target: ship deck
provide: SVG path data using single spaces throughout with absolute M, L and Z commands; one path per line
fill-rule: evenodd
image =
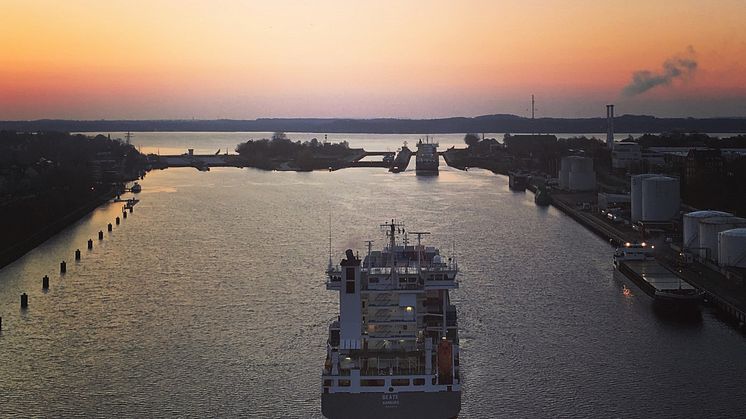
M 649 293 L 659 291 L 690 290 L 696 290 L 696 288 L 655 260 L 646 260 L 644 261 L 625 261 L 620 264 L 620 271 L 629 277 L 641 286 L 645 292 Z

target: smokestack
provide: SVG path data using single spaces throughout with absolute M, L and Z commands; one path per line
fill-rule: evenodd
M 614 143 L 614 128 L 613 124 L 614 116 L 614 105 L 607 105 L 607 137 L 606 144 L 608 149 L 613 149 Z

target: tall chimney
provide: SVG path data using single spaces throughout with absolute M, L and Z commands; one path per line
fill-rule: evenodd
M 614 143 L 614 128 L 613 124 L 614 116 L 614 105 L 607 105 L 607 138 L 606 142 L 609 149 L 613 149 Z

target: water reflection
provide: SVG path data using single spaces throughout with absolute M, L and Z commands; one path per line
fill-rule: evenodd
M 0 313 L 3 317 L 0 416 L 171 416 L 320 417 L 319 370 L 323 364 L 327 320 L 336 315 L 338 302 L 323 286 L 323 273 L 328 256 L 328 213 L 331 205 L 334 225 L 333 253 L 340 256 L 347 247 L 362 251 L 364 239 L 378 239 L 376 225 L 394 217 L 419 230 L 430 231 L 434 243 L 454 243 L 462 270 L 461 287 L 451 295 L 458 309 L 463 349 L 461 367 L 465 377 L 463 417 L 652 416 L 744 416 L 746 409 L 740 401 L 746 382 L 745 338 L 707 313 L 698 322 L 681 324 L 659 317 L 647 296 L 611 272 L 612 247 L 555 209 L 535 207 L 532 193 L 514 194 L 507 189 L 507 179 L 482 170 L 459 171 L 446 169 L 435 180 L 421 180 L 411 171 L 394 175 L 370 168 L 300 174 L 241 169 L 221 169 L 203 173 L 190 169 L 150 172 L 134 213 L 60 278 L 57 267 L 121 212 L 121 205 L 104 206 L 0 272 Z M 29 293 L 29 311 L 19 313 L 19 293 Z M 44 274 L 50 274 L 50 292 L 42 293 L 40 281 Z M 633 291 L 629 297 L 622 294 L 624 285 Z

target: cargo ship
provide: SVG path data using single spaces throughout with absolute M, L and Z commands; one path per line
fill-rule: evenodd
M 439 175 L 439 158 L 437 150 L 438 144 L 431 141 L 429 137 L 426 137 L 425 142 L 421 139 L 419 140 L 417 145 L 416 166 L 416 175 Z
M 389 171 L 393 173 L 398 173 L 406 170 L 407 167 L 411 158 L 412 153 L 410 149 L 405 145 L 398 151 L 398 153 L 394 159 Z
M 458 416 L 461 404 L 461 377 L 459 365 L 459 343 L 456 309 L 449 298 L 449 291 L 458 288 L 457 276 L 458 266 L 454 257 L 446 258 L 438 248 L 421 244 L 426 232 L 406 232 L 404 225 L 393 221 L 380 226 L 386 235 L 387 245 L 380 250 L 372 250 L 372 241 L 367 242 L 367 253 L 363 260 L 349 248 L 339 265 L 334 265 L 330 256 L 325 288 L 339 293 L 339 316 L 330 323 L 326 349 L 327 353 L 322 375 L 321 413 L 328 418 L 454 418 Z M 416 235 L 416 244 L 411 244 L 409 238 Z
M 655 260 L 653 254 L 654 246 L 643 243 L 628 243 L 616 249 L 613 258 L 613 263 L 616 270 L 623 274 L 633 282 L 643 291 L 659 303 L 684 308 L 698 308 L 703 298 L 703 292 L 690 284 Z

